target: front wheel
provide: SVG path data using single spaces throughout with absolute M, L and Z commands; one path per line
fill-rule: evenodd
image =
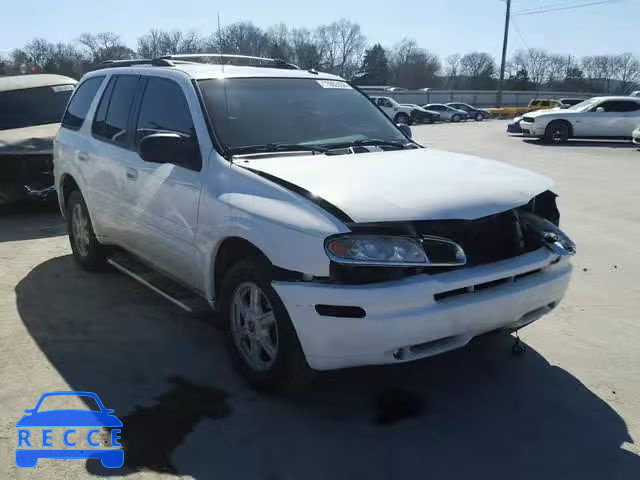
M 407 124 L 407 126 L 410 122 L 410 119 L 408 115 L 404 113 L 400 113 L 395 116 L 394 121 L 395 123 L 400 124 Z
M 544 140 L 549 143 L 556 144 L 561 144 L 567 142 L 570 136 L 570 130 L 568 125 L 563 121 L 556 121 L 550 123 L 545 130 Z
M 221 312 L 228 327 L 230 340 L 229 345 L 234 363 L 254 387 L 266 391 L 291 390 L 310 382 L 313 377 L 313 372 L 307 363 L 292 322 L 284 305 L 271 285 L 270 270 L 260 259 L 238 261 L 225 275 L 221 291 Z
M 106 263 L 107 250 L 96 238 L 86 204 L 80 192 L 77 189 L 70 194 L 67 203 L 67 226 L 69 238 L 74 258 L 81 267 L 89 271 L 97 271 L 104 267 Z
M 454 114 L 452 118 L 452 122 L 456 122 L 456 123 L 461 121 L 461 116 L 458 114 Z
M 475 117 L 474 117 L 477 122 L 482 121 L 486 118 L 485 117 L 481 112 L 477 112 L 479 113 L 476 113 Z

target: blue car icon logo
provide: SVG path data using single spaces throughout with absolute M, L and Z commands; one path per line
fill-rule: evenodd
M 117 468 L 122 466 L 124 462 L 124 453 L 119 441 L 122 422 L 113 414 L 114 410 L 105 408 L 97 395 L 91 392 L 71 391 L 58 391 L 43 394 L 33 409 L 25 409 L 26 414 L 17 422 L 18 432 L 18 447 L 15 453 L 15 459 L 17 467 L 26 468 L 35 467 L 40 458 L 67 459 L 80 459 L 99 458 L 105 468 Z M 58 396 L 91 397 L 99 407 L 99 411 L 74 409 L 62 409 L 39 411 L 45 398 Z M 53 429 L 41 427 L 61 427 L 65 429 L 62 438 L 65 446 L 70 447 L 80 446 L 78 448 L 54 449 L 52 441 Z M 111 427 L 111 448 L 103 448 L 98 438 L 101 427 Z M 72 427 L 95 427 L 88 431 L 85 437 L 78 434 L 77 430 Z

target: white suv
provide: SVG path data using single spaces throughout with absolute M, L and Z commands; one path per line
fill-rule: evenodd
M 116 258 L 126 251 L 130 258 L 159 272 L 206 300 L 228 327 L 233 354 L 242 371 L 259 387 L 279 387 L 304 382 L 314 370 L 410 361 L 460 347 L 481 333 L 502 329 L 515 330 L 536 320 L 558 304 L 568 287 L 574 245 L 558 228 L 559 215 L 548 178 L 494 161 L 420 147 L 369 101 L 366 96 L 338 77 L 267 60 L 252 66 L 200 64 L 170 57 L 143 66 L 134 61 L 85 74 L 68 106 L 54 148 L 56 186 L 75 258 L 84 269 L 96 270 L 108 261 L 181 305 L 170 290 L 151 283 L 138 267 Z

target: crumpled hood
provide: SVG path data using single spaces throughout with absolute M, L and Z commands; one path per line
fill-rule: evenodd
M 318 155 L 288 156 L 237 160 L 238 165 L 269 174 L 302 188 L 339 208 L 356 222 L 372 222 L 409 220 L 474 219 L 498 213 L 523 205 L 552 186 L 552 181 L 543 176 L 502 163 L 466 155 L 431 149 L 415 149 L 330 156 Z
M 11 155 L 52 153 L 53 145 L 53 140 L 59 130 L 60 124 L 55 123 L 53 124 L 40 125 L 22 128 L 6 130 L 0 130 L 0 155 L 11 154 Z

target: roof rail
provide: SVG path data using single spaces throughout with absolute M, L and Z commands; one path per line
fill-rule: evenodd
M 162 66 L 174 66 L 173 62 L 166 59 L 159 58 L 157 59 L 136 59 L 114 60 L 106 60 L 101 62 L 93 68 L 96 70 L 105 68 L 120 67 L 124 67 L 141 65 Z
M 180 54 L 164 55 L 154 60 L 163 60 L 170 61 L 174 60 L 181 61 L 185 61 L 197 63 L 207 63 L 231 65 L 287 69 L 299 69 L 299 67 L 280 59 L 276 59 L 261 57 L 230 54 L 206 53 L 198 53 L 194 54 Z M 202 59 L 205 61 L 199 61 L 196 59 Z

